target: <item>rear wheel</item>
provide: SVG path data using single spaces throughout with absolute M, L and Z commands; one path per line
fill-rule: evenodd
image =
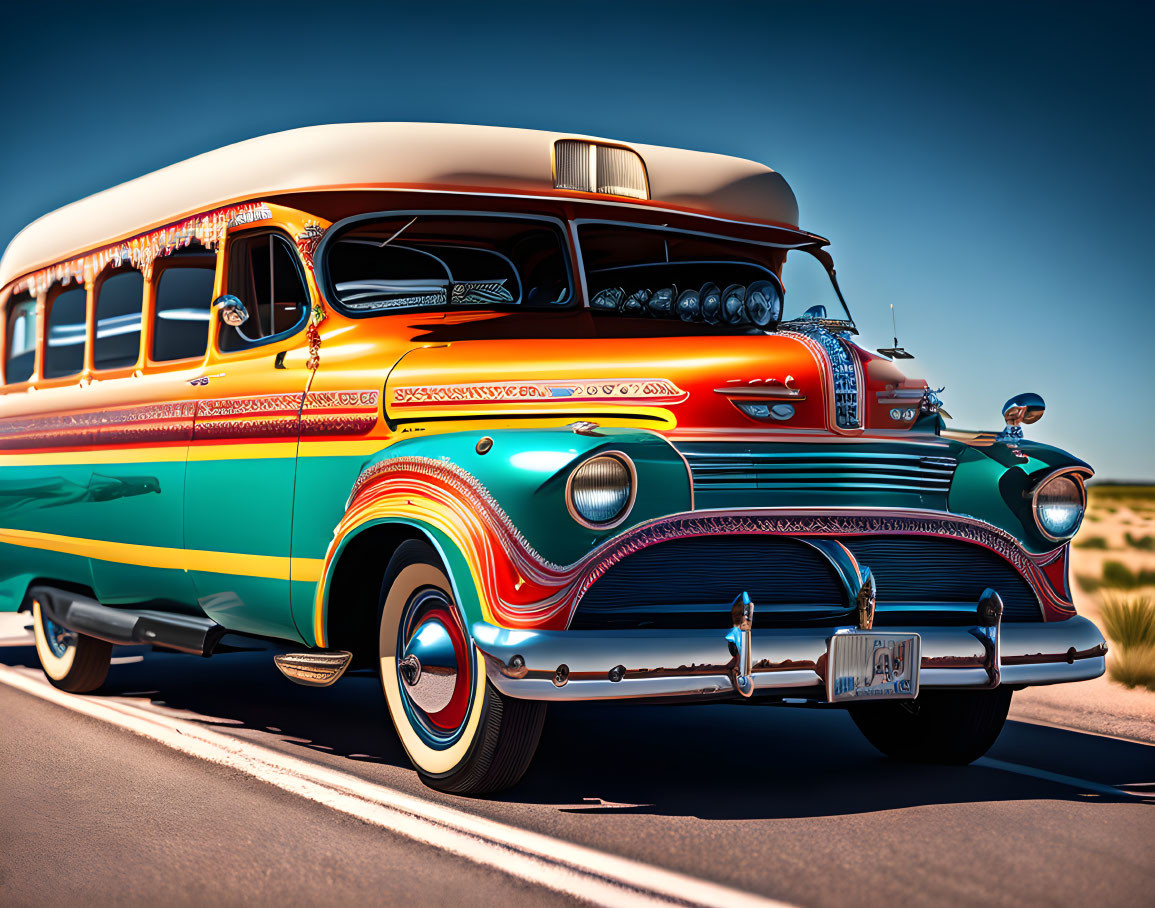
M 451 586 L 435 550 L 425 542 L 412 540 L 402 543 L 389 563 L 382 587 L 379 614 L 380 676 L 393 722 L 409 757 L 426 785 L 456 794 L 482 794 L 507 788 L 519 781 L 531 762 L 539 740 L 546 709 L 545 704 L 504 697 L 486 680 L 484 660 L 478 655 L 452 596 Z
M 33 600 L 33 626 L 36 650 L 44 673 L 54 686 L 68 692 L 81 693 L 96 690 L 105 682 L 110 666 L 112 644 L 62 627 L 47 617 L 39 601 Z
M 979 691 L 936 690 L 924 691 L 914 700 L 868 703 L 852 706 L 849 711 L 855 723 L 869 741 L 884 754 L 895 759 L 913 762 L 967 764 L 982 756 L 992 746 L 1004 726 L 1012 696 L 1011 688 L 999 687 L 992 690 Z

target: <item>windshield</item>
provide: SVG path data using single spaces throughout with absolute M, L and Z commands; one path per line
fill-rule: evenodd
M 769 327 L 785 322 L 820 319 L 853 328 L 853 322 L 822 262 L 807 250 L 694 232 L 612 223 L 584 223 L 578 231 L 592 309 L 628 315 L 649 315 L 715 324 Z
M 358 217 L 336 231 L 322 250 L 321 265 L 331 297 L 339 306 L 355 314 L 376 314 L 400 309 L 521 307 L 556 308 L 572 303 L 572 285 L 561 224 L 547 219 L 445 213 L 402 212 Z

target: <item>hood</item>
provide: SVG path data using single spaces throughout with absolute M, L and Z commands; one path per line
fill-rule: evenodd
M 834 421 L 833 392 L 829 359 L 818 344 L 803 335 L 784 333 L 767 335 L 711 336 L 477 339 L 411 349 L 393 368 L 386 383 L 385 407 L 389 419 L 399 422 L 468 417 L 562 416 L 576 421 L 621 418 L 653 421 L 657 429 L 722 430 L 770 428 L 807 430 L 828 429 Z

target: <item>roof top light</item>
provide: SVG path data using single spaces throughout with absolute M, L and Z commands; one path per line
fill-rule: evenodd
M 649 199 L 647 176 L 644 163 L 639 155 L 631 149 L 582 140 L 564 139 L 554 143 L 554 182 L 555 188 L 643 199 Z

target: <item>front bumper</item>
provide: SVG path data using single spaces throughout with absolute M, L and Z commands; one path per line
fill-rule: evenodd
M 488 678 L 501 693 L 515 698 L 548 701 L 648 698 L 719 698 L 736 695 L 735 672 L 737 661 L 725 632 L 694 630 L 562 631 L 509 630 L 478 621 L 472 628 L 473 638 L 485 661 Z M 993 682 L 1009 686 L 1039 685 L 1091 679 L 1104 673 L 1106 644 L 1097 627 L 1078 615 L 1059 622 L 1002 623 L 997 648 L 989 647 L 970 627 L 889 627 L 885 630 L 915 632 L 922 636 L 919 688 L 989 688 Z M 832 628 L 754 629 L 750 633 L 752 683 L 755 694 L 824 699 L 826 652 Z M 990 653 L 999 653 L 999 671 L 992 672 Z

